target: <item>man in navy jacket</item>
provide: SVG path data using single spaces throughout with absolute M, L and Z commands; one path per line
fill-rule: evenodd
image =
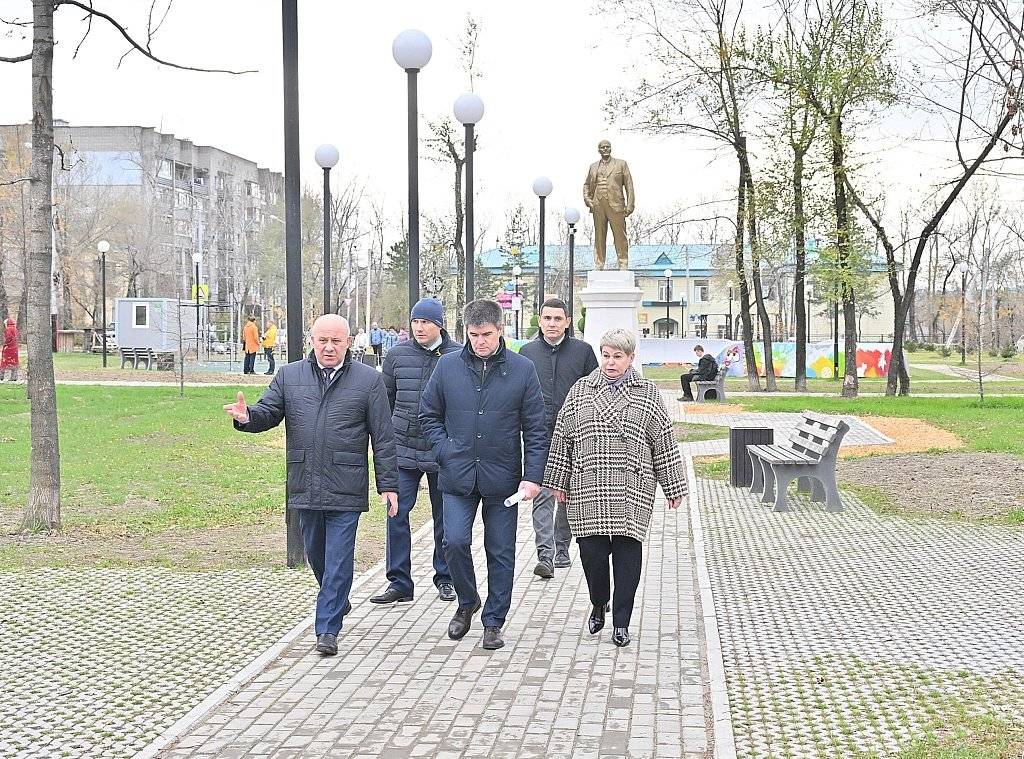
M 465 636 L 480 605 L 471 551 L 473 524 L 481 501 L 488 576 L 488 595 L 481 619 L 485 628 L 481 647 L 491 650 L 504 646 L 501 629 L 510 610 L 516 546 L 517 506 L 505 507 L 502 501 L 521 490 L 524 501 L 539 494 L 547 453 L 545 409 L 541 388 L 532 362 L 507 349 L 501 336 L 502 312 L 497 302 L 480 299 L 465 306 L 464 319 L 468 340 L 462 351 L 441 356 L 419 404 L 422 431 L 432 445 L 439 467 L 439 485 L 443 495 L 444 525 L 448 564 L 460 605 L 449 626 L 447 635 L 455 641 Z

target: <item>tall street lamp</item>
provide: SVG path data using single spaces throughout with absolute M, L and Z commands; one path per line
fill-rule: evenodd
M 195 266 L 195 285 L 196 313 L 197 323 L 196 327 L 197 347 L 197 363 L 201 360 L 200 353 L 201 340 L 200 323 L 200 268 L 202 261 L 202 253 L 197 251 L 192 253 L 192 259 Z
M 465 255 L 466 259 L 465 278 L 465 299 L 467 303 L 475 299 L 474 222 L 474 189 L 473 161 L 475 149 L 474 127 L 484 115 L 484 103 L 476 94 L 470 92 L 459 95 L 454 104 L 454 115 L 465 126 L 465 159 L 466 177 L 465 200 Z
M 573 314 L 574 310 L 574 241 L 576 229 L 576 225 L 580 219 L 580 214 L 579 210 L 573 207 L 567 207 L 564 212 L 564 218 L 568 226 L 569 253 L 568 260 L 568 298 L 567 303 L 569 310 L 569 333 L 571 336 L 574 332 Z
M 330 170 L 339 162 L 339 151 L 334 145 L 324 144 L 318 147 L 315 152 L 315 159 L 317 163 L 323 170 L 323 248 L 323 314 L 331 313 L 331 210 Z
M 967 325 L 966 302 L 966 290 L 968 271 L 969 268 L 966 260 L 962 260 L 958 266 L 961 277 L 961 364 L 966 365 L 966 329 Z
M 513 302 L 513 307 L 515 315 L 515 337 L 518 341 L 520 337 L 520 318 L 522 307 L 519 286 L 519 281 L 522 274 L 522 268 L 518 264 L 513 266 L 512 271 L 515 283 L 515 299 Z
M 542 306 L 545 296 L 545 201 L 547 196 L 551 194 L 553 187 L 551 180 L 542 176 L 535 180 L 532 187 L 533 191 L 539 198 L 539 238 L 538 261 L 538 290 L 537 297 L 538 313 Z
M 670 313 L 670 308 L 672 297 L 672 282 L 673 272 L 669 267 L 663 271 L 663 275 L 666 279 L 665 306 L 666 306 L 665 329 L 665 335 L 666 339 L 670 337 L 670 324 L 671 320 Z
M 728 297 L 729 301 L 728 306 L 727 337 L 730 340 L 734 340 L 733 325 L 733 316 L 732 307 L 734 283 L 731 280 L 726 283 L 728 290 Z
M 838 381 L 839 377 L 839 286 L 838 282 L 835 289 L 835 298 L 833 312 L 833 379 Z
M 418 129 L 417 74 L 431 60 L 432 46 L 429 38 L 422 31 L 411 29 L 400 33 L 393 41 L 392 52 L 394 61 L 407 72 L 408 104 L 407 110 L 408 122 L 408 283 L 409 310 L 419 299 L 419 204 L 418 181 Z
M 109 242 L 105 240 L 101 240 L 97 245 L 97 249 L 101 256 L 101 280 L 102 302 L 102 317 L 101 321 L 102 335 L 102 364 L 105 369 L 107 365 L 107 323 L 106 284 L 106 255 L 110 248 Z

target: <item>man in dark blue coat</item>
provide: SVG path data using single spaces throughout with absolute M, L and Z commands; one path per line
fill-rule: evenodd
M 504 507 L 503 500 L 519 492 L 524 500 L 535 498 L 540 490 L 548 448 L 542 391 L 532 362 L 507 349 L 501 336 L 502 312 L 500 306 L 492 300 L 475 300 L 466 306 L 463 318 L 469 340 L 461 352 L 441 356 L 421 400 L 420 419 L 423 432 L 431 444 L 440 468 L 438 482 L 443 495 L 445 539 L 448 562 L 460 605 L 449 626 L 448 636 L 457 640 L 465 636 L 481 603 L 477 588 L 472 551 L 472 529 L 481 501 L 488 577 L 488 595 L 481 619 L 485 628 L 481 647 L 491 650 L 503 647 L 502 629 L 510 608 L 516 548 L 517 506 Z
M 377 490 L 388 505 L 391 518 L 397 513 L 398 472 L 390 409 L 383 380 L 377 371 L 351 359 L 349 351 L 349 325 L 344 318 L 331 313 L 317 318 L 312 328 L 313 353 L 305 360 L 292 362 L 280 369 L 259 401 L 249 408 L 241 391 L 235 403 L 223 406 L 239 431 L 259 433 L 286 422 L 287 505 L 298 510 L 306 554 L 320 587 L 316 608 L 315 628 L 318 652 L 327 655 L 337 654 L 337 635 L 350 608 L 348 597 L 353 581 L 356 530 L 360 514 L 369 510 L 368 489 L 368 443 L 372 441 Z
M 438 466 L 430 443 L 422 433 L 419 420 L 420 397 L 440 357 L 445 354 L 459 351 L 462 347 L 450 338 L 444 328 L 444 311 L 441 302 L 432 298 L 423 298 L 411 310 L 410 321 L 413 339 L 398 344 L 387 353 L 382 368 L 382 374 L 388 393 L 397 448 L 399 473 L 398 514 L 387 522 L 386 575 L 390 584 L 383 593 L 369 598 L 372 603 L 383 604 L 413 601 L 414 585 L 411 574 L 411 535 L 409 515 L 416 502 L 421 480 L 426 473 L 432 511 L 434 540 L 433 564 L 435 585 L 443 601 L 455 600 L 456 595 L 445 557 L 442 495 L 438 487 Z

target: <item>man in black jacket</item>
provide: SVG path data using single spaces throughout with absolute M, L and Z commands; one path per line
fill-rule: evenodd
M 714 358 L 709 354 L 705 353 L 703 346 L 698 345 L 693 349 L 699 360 L 697 369 L 681 375 L 680 379 L 683 391 L 683 395 L 676 400 L 683 401 L 694 401 L 690 383 L 695 380 L 704 381 L 712 381 L 716 379 L 718 371 L 718 367 Z
M 593 349 L 589 344 L 568 335 L 569 321 L 568 308 L 565 302 L 556 298 L 550 298 L 543 303 L 540 318 L 540 335 L 522 348 L 519 353 L 533 361 L 543 393 L 547 426 L 547 441 L 550 442 L 558 414 L 570 389 L 577 380 L 588 375 L 599 366 Z M 572 537 L 567 518 L 565 502 L 557 503 L 551 491 L 544 487 L 533 502 L 533 519 L 538 560 L 533 574 L 545 579 L 553 578 L 555 567 L 570 567 L 569 546 Z
M 349 325 L 343 317 L 331 313 L 318 318 L 311 329 L 313 351 L 307 359 L 290 363 L 280 369 L 261 399 L 249 408 L 241 391 L 236 402 L 223 406 L 239 431 L 258 433 L 274 428 L 283 420 L 286 426 L 287 505 L 298 510 L 306 554 L 320 587 L 316 609 L 316 650 L 325 655 L 337 654 L 337 638 L 344 616 L 352 609 L 347 599 L 353 582 L 356 531 L 360 514 L 368 510 L 368 442 L 372 441 L 377 490 L 387 504 L 390 518 L 397 513 L 398 472 L 390 408 L 383 380 L 376 370 L 351 360 L 349 350 Z
M 383 593 L 369 598 L 372 603 L 383 604 L 413 601 L 414 585 L 411 574 L 411 535 L 409 515 L 416 502 L 422 477 L 426 474 L 433 521 L 434 545 L 433 559 L 434 583 L 442 600 L 451 601 L 457 598 L 444 553 L 443 503 L 437 480 L 438 467 L 430 443 L 422 433 L 418 416 L 421 395 L 441 355 L 461 350 L 461 345 L 450 339 L 444 328 L 444 311 L 441 302 L 432 298 L 423 298 L 411 310 L 410 323 L 413 339 L 395 345 L 385 356 L 382 373 L 392 411 L 399 470 L 398 513 L 387 525 L 386 575 L 390 584 Z

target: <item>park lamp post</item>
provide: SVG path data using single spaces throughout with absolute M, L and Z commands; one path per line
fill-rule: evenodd
M 671 323 L 670 309 L 672 297 L 672 282 L 673 272 L 669 267 L 663 271 L 663 275 L 666 279 L 665 304 L 666 308 L 665 327 L 665 336 L 667 340 L 670 336 L 670 321 Z
M 465 202 L 465 301 L 469 303 L 475 299 L 474 220 L 474 184 L 473 163 L 475 148 L 474 127 L 484 116 L 484 104 L 480 97 L 471 92 L 459 95 L 454 104 L 454 115 L 465 126 L 465 167 L 466 171 Z
M 197 363 L 201 360 L 200 353 L 201 342 L 200 321 L 200 268 L 203 256 L 201 252 L 197 251 L 192 253 L 192 259 L 195 266 L 195 299 L 197 324 L 196 326 L 197 348 Z
M 107 366 L 107 328 L 106 279 L 106 255 L 110 248 L 109 242 L 105 240 L 100 240 L 97 245 L 97 249 L 101 256 L 101 283 L 102 317 L 101 321 L 102 335 L 102 364 L 105 369 Z
M 522 268 L 518 264 L 513 266 L 512 271 L 515 284 L 515 299 L 513 302 L 513 307 L 515 315 L 515 339 L 519 341 L 520 335 L 520 316 L 522 308 L 519 286 L 519 281 L 522 274 Z
M 564 211 L 564 218 L 568 226 L 568 241 L 569 245 L 568 260 L 568 298 L 567 303 L 569 311 L 569 334 L 574 335 L 574 322 L 573 318 L 574 306 L 574 275 L 575 271 L 574 260 L 574 242 L 576 230 L 576 225 L 580 219 L 580 214 L 579 210 L 573 207 L 567 207 Z
M 418 180 L 418 129 L 417 74 L 430 61 L 432 54 L 432 45 L 429 38 L 420 30 L 408 29 L 396 36 L 392 45 L 393 60 L 407 73 L 408 163 L 408 284 L 409 310 L 419 299 L 419 203 Z
M 339 150 L 331 144 L 324 144 L 317 147 L 314 158 L 323 171 L 323 314 L 331 313 L 331 204 L 330 171 L 339 162 Z
M 966 293 L 967 279 L 969 267 L 966 260 L 961 260 L 958 267 L 961 277 L 961 365 L 966 365 L 966 329 L 967 325 L 966 302 Z
M 548 178 L 543 176 L 537 178 L 533 183 L 532 187 L 533 191 L 539 198 L 539 236 L 538 259 L 538 274 L 537 313 L 541 310 L 545 295 L 545 198 L 550 195 L 553 189 L 552 181 Z
M 732 305 L 733 297 L 734 282 L 730 280 L 726 283 L 728 290 L 728 304 L 727 339 L 734 340 L 733 319 Z

